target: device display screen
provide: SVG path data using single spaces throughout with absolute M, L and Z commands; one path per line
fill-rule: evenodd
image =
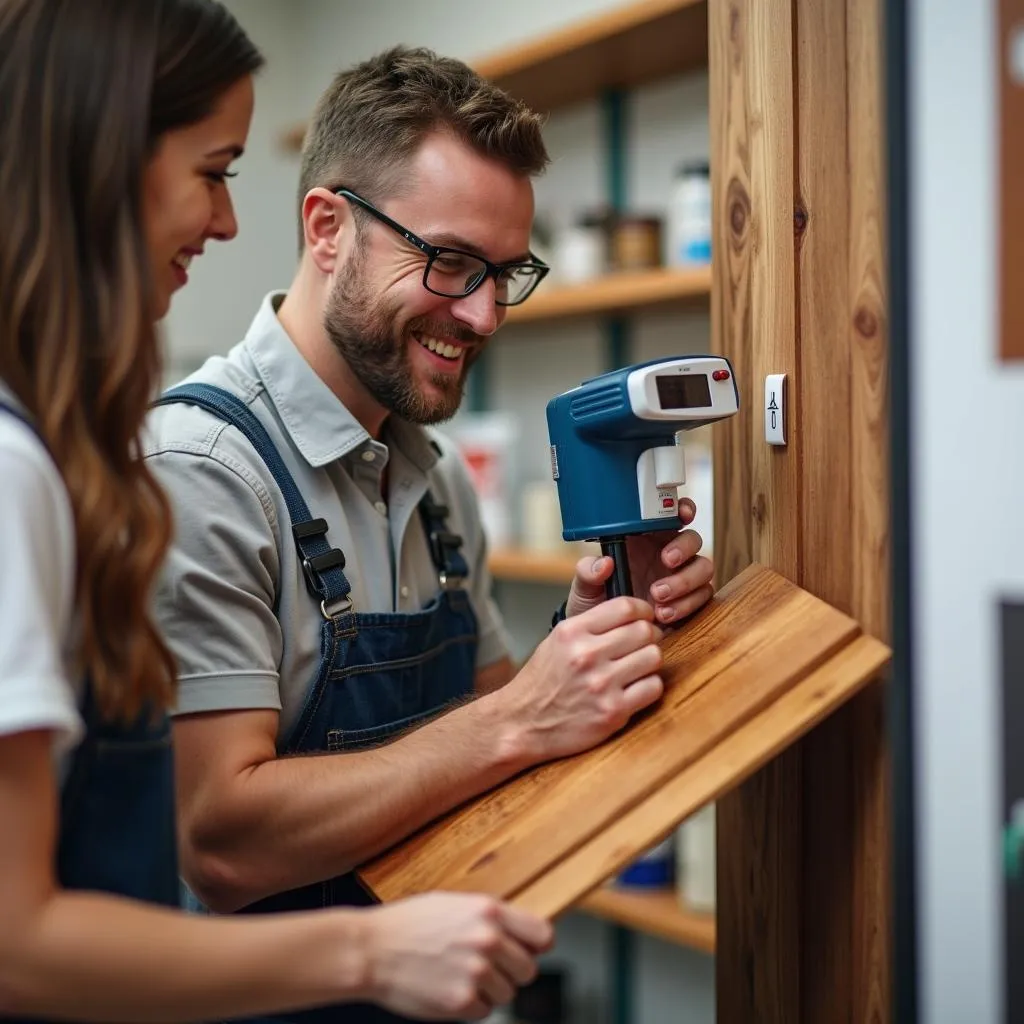
M 707 374 L 680 374 L 656 375 L 655 380 L 660 405 L 663 410 L 710 407 L 712 403 Z

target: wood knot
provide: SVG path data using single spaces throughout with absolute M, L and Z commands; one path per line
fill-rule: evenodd
M 763 526 L 766 520 L 767 512 L 767 504 L 764 492 L 759 492 L 752 508 L 752 515 L 757 526 Z
M 738 43 L 740 35 L 740 29 L 741 15 L 738 5 L 732 4 L 729 9 L 729 31 L 730 41 L 734 44 Z
M 730 180 L 727 191 L 727 207 L 733 243 L 738 246 L 743 243 L 750 217 L 750 200 L 745 188 L 739 180 L 735 177 Z
M 809 216 L 807 209 L 801 202 L 796 207 L 793 214 L 795 235 L 798 239 L 802 237 L 807 227 Z
M 858 334 L 865 339 L 874 339 L 878 333 L 879 327 L 878 319 L 875 313 L 870 309 L 864 306 L 857 307 L 854 317 L 854 326 Z

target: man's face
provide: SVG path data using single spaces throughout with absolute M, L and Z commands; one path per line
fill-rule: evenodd
M 452 418 L 460 403 L 467 373 L 488 339 L 504 320 L 505 309 L 494 304 L 494 279 L 488 279 L 470 295 L 458 298 L 441 297 L 422 287 L 426 256 L 381 222 L 360 211 L 358 236 L 344 265 L 339 267 L 325 311 L 325 330 L 356 377 L 382 408 L 422 425 Z M 429 135 L 409 164 L 401 193 L 381 201 L 379 207 L 388 216 L 432 244 L 474 252 L 496 263 L 527 258 L 533 213 L 533 195 L 530 181 L 483 157 L 448 134 Z

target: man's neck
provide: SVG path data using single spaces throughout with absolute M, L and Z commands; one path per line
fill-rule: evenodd
M 324 298 L 303 279 L 303 275 L 298 273 L 277 312 L 279 322 L 313 370 L 372 437 L 379 440 L 388 411 L 380 406 L 352 373 L 347 363 L 329 339 L 319 315 Z

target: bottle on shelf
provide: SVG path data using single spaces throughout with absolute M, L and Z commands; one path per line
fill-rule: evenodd
M 677 894 L 681 904 L 691 910 L 714 913 L 716 905 L 716 806 L 713 802 L 706 805 L 688 818 L 677 830 Z
M 667 214 L 667 246 L 666 263 L 671 266 L 686 266 L 705 265 L 711 261 L 711 195 L 709 166 L 707 162 L 696 161 L 683 164 L 677 169 Z

